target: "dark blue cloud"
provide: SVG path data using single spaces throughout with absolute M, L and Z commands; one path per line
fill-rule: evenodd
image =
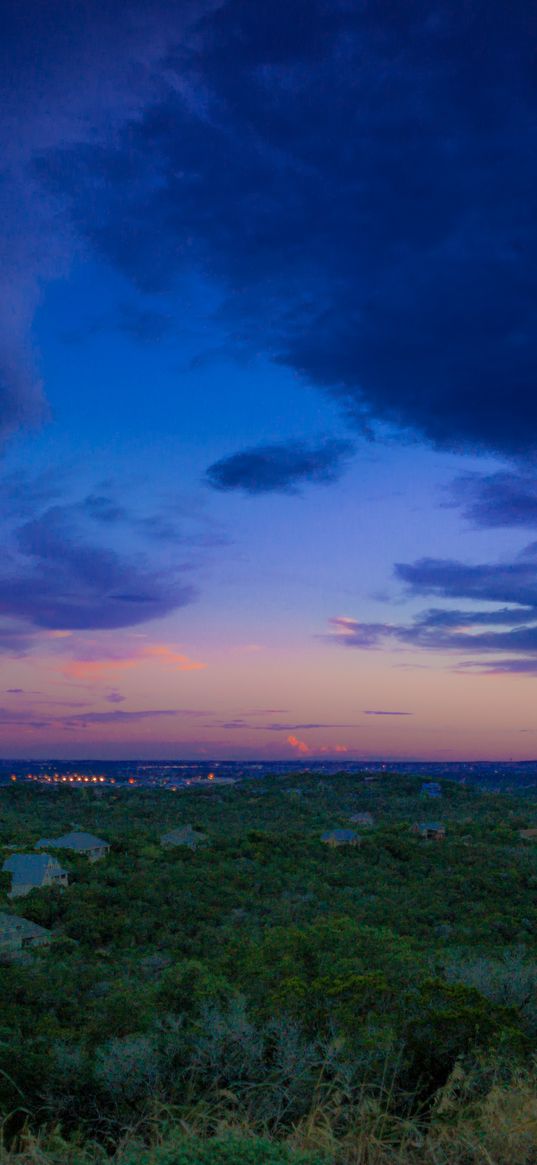
M 327 483 L 335 481 L 342 473 L 345 463 L 353 451 L 351 442 L 332 439 L 315 446 L 310 446 L 298 441 L 260 446 L 235 453 L 212 464 L 207 471 L 207 482 L 215 489 L 226 491 L 238 489 L 250 494 L 274 492 L 296 493 L 299 486 L 309 483 Z
M 113 314 L 92 317 L 78 329 L 66 333 L 63 338 L 70 343 L 80 343 L 90 336 L 111 333 L 120 333 L 141 344 L 155 344 L 167 338 L 170 334 L 173 322 L 170 315 L 151 307 L 129 301 L 121 304 Z
M 117 503 L 114 499 L 105 495 L 97 494 L 91 494 L 86 496 L 80 504 L 83 511 L 95 521 L 106 525 L 111 524 L 128 519 L 128 514 L 125 508 Z
M 533 543 L 523 553 L 510 562 L 490 563 L 471 565 L 454 560 L 423 558 L 411 564 L 398 563 L 395 567 L 396 577 L 401 580 L 413 595 L 436 595 L 452 599 L 468 599 L 491 602 L 512 603 L 531 607 L 537 604 L 537 561 Z
M 524 1 L 478 0 L 461 8 L 445 1 L 413 0 L 400 7 L 294 0 L 285 7 L 253 6 L 249 0 L 229 0 L 200 22 L 196 34 L 168 54 L 159 92 L 112 140 L 43 152 L 38 171 L 43 185 L 66 201 L 73 226 L 98 253 L 121 270 L 139 289 L 154 292 L 171 287 L 179 273 L 199 271 L 225 291 L 230 329 L 336 397 L 358 425 L 381 422 L 423 437 L 443 448 L 525 455 L 537 444 L 537 284 L 537 245 L 533 197 L 537 176 L 537 92 L 534 69 L 537 11 Z
M 49 417 L 32 342 L 32 322 L 44 284 L 66 273 L 80 241 L 58 202 L 35 184 L 30 171 L 34 155 L 87 141 L 109 140 L 117 128 L 142 111 L 158 83 L 153 70 L 186 35 L 187 29 L 219 0 L 126 0 L 122 4 L 103 0 L 81 3 L 70 0 L 6 0 L 2 7 L 2 36 L 0 40 L 0 101 L 3 113 L 0 130 L 2 165 L 0 188 L 0 439 L 18 428 L 38 424 Z M 148 320 L 134 327 L 138 339 L 148 332 Z
M 454 504 L 461 506 L 464 514 L 473 524 L 479 527 L 537 527 L 537 478 L 529 474 L 501 471 L 489 475 L 467 474 L 456 479 L 451 490 Z

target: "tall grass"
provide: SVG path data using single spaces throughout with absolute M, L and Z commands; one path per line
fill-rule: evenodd
M 458 1064 L 448 1082 L 438 1095 L 429 1114 L 406 1119 L 392 1115 L 388 1088 L 385 1096 L 368 1094 L 366 1089 L 351 1099 L 341 1084 L 323 1090 L 321 1081 L 310 1110 L 285 1135 L 269 1137 L 265 1119 L 256 1119 L 254 1102 L 246 1110 L 238 1110 L 232 1094 L 217 1095 L 205 1102 L 171 1110 L 156 1104 L 143 1127 L 127 1127 L 108 1149 L 80 1138 L 65 1140 L 57 1127 L 35 1135 L 23 1130 L 12 1148 L 0 1147 L 0 1165 L 136 1165 L 228 1165 L 358 1165 L 537 1165 L 537 1076 L 531 1072 L 519 1073 L 506 1080 L 489 1073 L 467 1072 Z

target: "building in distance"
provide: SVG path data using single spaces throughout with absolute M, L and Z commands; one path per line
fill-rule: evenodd
M 171 831 L 161 836 L 161 845 L 168 847 L 186 846 L 192 850 L 205 843 L 207 839 L 205 834 L 194 829 L 192 825 L 189 824 L 185 826 Z
M 40 839 L 36 844 L 36 849 L 60 848 L 74 851 L 87 857 L 90 861 L 94 862 L 106 856 L 110 850 L 110 846 L 108 842 L 87 832 L 81 831 L 74 831 L 55 839 Z
M 427 822 L 423 823 L 415 823 L 412 828 L 412 832 L 417 835 L 428 840 L 444 840 L 446 833 L 445 826 L 439 822 Z
M 11 956 L 28 949 L 47 945 L 51 940 L 52 936 L 50 931 L 22 917 L 5 913 L 0 913 L 0 958 L 6 955 Z
M 348 829 L 337 829 L 330 831 L 325 831 L 321 836 L 321 841 L 326 844 L 332 847 L 336 847 L 345 845 L 358 846 L 361 840 L 359 836 L 355 831 Z
M 361 826 L 370 827 L 374 826 L 374 816 L 369 812 L 364 812 L 360 813 L 357 813 L 351 816 L 349 820 L 352 824 Z
M 3 871 L 12 874 L 11 889 L 9 893 L 10 898 L 24 896 L 37 888 L 52 886 L 59 886 L 64 887 L 68 885 L 68 874 L 60 865 L 56 858 L 47 853 L 38 854 L 26 853 L 10 855 L 3 863 Z

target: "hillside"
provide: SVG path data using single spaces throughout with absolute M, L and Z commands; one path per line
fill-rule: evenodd
M 532 800 L 478 792 L 444 781 L 439 800 L 420 797 L 421 780 L 408 776 L 366 777 L 342 774 L 329 780 L 293 773 L 283 778 L 208 791 L 110 790 L 97 798 L 91 790 L 11 786 L 0 792 L 0 838 L 4 857 L 71 830 L 87 830 L 112 843 L 109 856 L 93 864 L 79 854 L 62 850 L 61 861 L 70 874 L 69 889 L 43 888 L 9 901 L 5 874 L 0 912 L 22 916 L 52 932 L 51 944 L 1 959 L 0 996 L 4 1001 L 0 1035 L 0 1102 L 7 1150 L 46 1144 L 53 1128 L 66 1140 L 81 1136 L 91 1160 L 121 1144 L 126 1132 L 141 1146 L 171 1137 L 172 1149 L 129 1149 L 128 1165 L 191 1165 L 192 1141 L 177 1146 L 177 1129 L 204 1137 L 195 1149 L 200 1165 L 257 1160 L 287 1164 L 285 1144 L 347 1161 L 535 1161 L 537 1153 L 532 1051 L 537 1033 L 537 844 L 518 832 L 537 824 L 537 806 Z M 270 1138 L 274 1148 L 221 1147 L 205 1137 L 229 1126 Z M 196 848 L 161 846 L 160 836 L 189 824 L 206 839 Z M 332 848 L 319 840 L 324 831 L 351 828 L 361 843 Z M 412 824 L 432 820 L 444 823 L 446 839 L 432 842 L 412 833 Z M 351 823 L 352 816 L 369 813 L 374 825 Z M 50 1159 L 64 1160 L 59 1141 Z

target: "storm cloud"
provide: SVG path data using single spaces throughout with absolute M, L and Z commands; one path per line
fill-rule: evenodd
M 65 206 L 74 232 L 143 291 L 168 290 L 183 273 L 195 272 L 221 289 L 231 337 L 287 365 L 340 402 L 351 422 L 373 432 L 377 424 L 419 436 L 441 448 L 526 456 L 537 444 L 536 232 L 532 198 L 537 178 L 537 92 L 533 78 L 537 12 L 521 0 L 510 5 L 482 0 L 461 8 L 417 0 L 388 12 L 383 6 L 291 0 L 283 16 L 277 5 L 260 10 L 248 0 L 229 0 L 205 15 L 154 72 L 159 81 L 113 136 L 42 150 L 34 168 L 35 181 Z

